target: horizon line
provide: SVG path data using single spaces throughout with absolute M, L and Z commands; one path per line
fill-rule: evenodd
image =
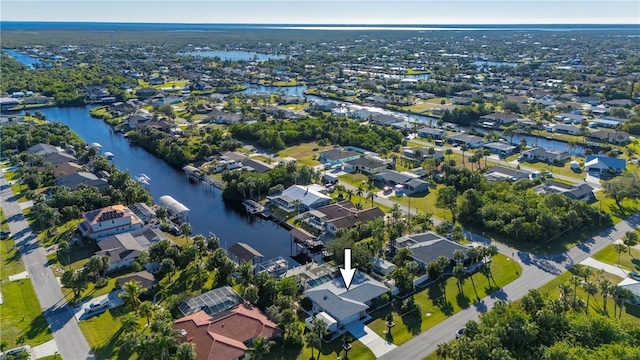
M 574 26 L 581 25 L 606 25 L 629 26 L 635 26 L 640 27 L 640 23 L 618 23 L 612 22 L 582 23 L 584 22 L 576 23 L 567 22 L 529 23 L 426 23 L 422 24 L 414 23 L 279 23 L 257 22 L 229 22 L 225 23 L 219 22 L 206 23 L 198 22 L 163 22 L 141 21 L 132 22 L 114 21 L 81 21 L 73 20 L 69 21 L 55 20 L 3 20 L 0 24 L 7 23 L 41 23 L 62 24 L 67 23 L 90 24 L 135 24 L 158 25 L 255 25 L 295 26 L 297 25 L 310 26 L 402 26 L 406 27 L 423 26 L 516 26 L 536 26 L 559 25 L 570 25 Z

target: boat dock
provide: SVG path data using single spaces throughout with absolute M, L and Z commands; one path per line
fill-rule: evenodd
M 248 213 L 252 215 L 258 214 L 262 214 L 263 210 L 264 212 L 264 207 L 255 201 L 253 200 L 247 199 L 242 202 L 247 212 Z

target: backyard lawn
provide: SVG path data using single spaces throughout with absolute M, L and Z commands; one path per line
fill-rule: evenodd
M 627 270 L 632 270 L 640 273 L 640 250 L 635 249 L 631 247 L 631 256 L 626 250 L 620 254 L 620 259 L 619 266 Z M 593 255 L 592 257 L 597 260 L 613 265 L 618 265 L 618 253 L 614 250 L 613 246 L 607 246 L 607 247 Z
M 550 165 L 546 163 L 542 162 L 532 162 L 534 163 L 527 162 L 523 162 L 522 165 L 524 167 L 532 168 L 536 169 L 540 171 L 549 171 L 554 174 L 565 176 L 579 180 L 584 180 L 586 176 L 585 172 L 581 170 L 572 170 L 570 166 L 570 161 L 566 161 L 563 166 Z M 580 161 L 580 159 L 573 157 L 572 160 Z
M 608 197 L 601 191 L 595 192 L 597 202 L 593 202 L 592 206 L 599 208 L 610 214 L 612 220 L 615 225 L 620 222 L 640 209 L 640 201 L 636 200 L 636 201 L 628 199 L 623 200 L 621 203 L 622 207 L 617 206 L 614 200 Z
M 49 329 L 46 320 L 43 315 L 32 284 L 29 278 L 12 282 L 4 281 L 0 283 L 4 304 L 0 305 L 0 338 L 2 342 L 6 342 L 8 350 L 22 345 L 22 343 L 33 346 L 41 344 L 52 339 L 52 334 Z
M 401 301 L 396 301 L 392 306 L 387 306 L 372 313 L 374 320 L 367 324 L 372 329 L 380 336 L 387 337 L 383 332 L 387 330 L 385 318 L 390 311 L 394 318 L 395 327 L 391 330 L 391 341 L 395 344 L 399 345 L 409 340 L 413 337 L 445 320 L 462 309 L 472 306 L 482 308 L 484 304 L 473 304 L 478 300 L 492 293 L 496 297 L 500 298 L 502 294 L 500 288 L 519 277 L 521 268 L 519 264 L 503 255 L 499 254 L 494 257 L 491 266 L 492 278 L 479 271 L 475 273 L 464 282 L 462 295 L 458 292 L 456 279 L 452 277 L 447 278 L 445 282 L 445 290 L 443 295 L 441 281 L 432 284 L 414 295 L 415 302 L 420 306 L 421 310 L 420 314 L 410 314 L 400 315 Z
M 357 188 L 361 186 L 363 187 L 363 191 L 368 191 L 368 182 L 369 178 L 365 175 L 360 173 L 346 173 L 338 177 L 341 182 L 345 183 Z

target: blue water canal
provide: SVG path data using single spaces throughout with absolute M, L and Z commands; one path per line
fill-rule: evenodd
M 283 255 L 290 256 L 290 238 L 288 232 L 271 221 L 255 220 L 246 216 L 242 210 L 227 205 L 222 199 L 220 189 L 205 191 L 200 183 L 190 183 L 182 171 L 174 169 L 142 148 L 131 144 L 122 134 L 114 133 L 109 126 L 100 120 L 90 117 L 89 112 L 92 106 L 61 108 L 56 107 L 39 109 L 49 120 L 61 122 L 69 126 L 89 144 L 96 142 L 102 145 L 102 152 L 112 152 L 115 156 L 113 161 L 119 169 L 128 171 L 133 176 L 143 173 L 151 178 L 149 189 L 157 203 L 159 196 L 170 195 L 190 209 L 188 219 L 195 234 L 199 233 L 205 235 L 212 231 L 219 237 L 222 245 L 228 248 L 236 242 L 245 242 L 263 254 L 265 260 Z

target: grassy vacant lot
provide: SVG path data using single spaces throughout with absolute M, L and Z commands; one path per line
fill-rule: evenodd
M 538 289 L 543 293 L 547 293 L 553 300 L 559 298 L 560 294 L 559 286 L 564 283 L 569 285 L 569 279 L 572 274 L 569 270 Z M 626 305 L 622 314 L 622 318 L 625 319 L 637 320 L 640 316 L 640 306 Z M 599 291 L 597 294 L 590 298 L 590 311 L 602 311 L 604 303 L 603 302 L 603 297 Z M 622 279 L 614 275 L 605 272 L 604 277 L 609 280 L 614 284 L 619 283 Z M 609 297 L 607 305 L 607 314 L 612 317 L 614 308 L 612 299 Z M 587 295 L 585 291 L 580 287 L 577 288 L 577 297 L 586 301 Z M 597 283 L 599 275 L 597 269 L 589 280 L 596 283 Z M 573 292 L 571 292 L 569 300 L 572 300 Z
M 579 170 L 575 171 L 570 168 L 570 161 L 568 161 L 561 166 L 550 165 L 546 163 L 542 162 L 536 162 L 532 163 L 528 162 L 523 162 L 522 166 L 536 169 L 540 171 L 550 171 L 554 174 L 565 176 L 579 180 L 584 180 L 586 175 L 585 171 Z M 572 160 L 580 160 L 577 158 L 572 158 Z
M 8 349 L 13 348 L 21 345 L 23 339 L 25 344 L 33 346 L 41 344 L 53 338 L 46 321 L 42 313 L 32 284 L 29 278 L 13 282 L 5 281 L 1 282 L 1 289 L 4 300 L 4 304 L 0 305 L 0 338 L 4 342 L 6 341 Z
M 47 256 L 48 264 L 52 269 L 56 275 L 61 276 L 62 272 L 69 269 L 77 270 L 84 266 L 84 265 L 95 252 L 99 250 L 98 246 L 94 242 L 89 245 L 67 252 L 58 251 Z
M 25 271 L 25 265 L 20 261 L 20 256 L 17 250 L 14 246 L 14 240 L 10 238 L 11 239 L 1 240 L 0 243 L 0 280 L 1 278 L 4 282 L 8 276 L 20 273 Z
M 40 232 L 37 237 L 40 243 L 44 246 L 49 246 L 58 243 L 63 240 L 70 241 L 73 237 L 73 236 L 77 229 L 78 224 L 83 221 L 81 219 L 75 219 L 67 222 L 57 227 L 55 234 L 56 235 L 50 236 L 47 231 Z M 33 225 L 32 225 L 32 227 L 38 227 Z
M 97 359 L 129 359 L 131 354 L 120 351 L 122 331 L 120 329 L 120 325 L 119 318 L 127 313 L 128 309 L 123 306 L 119 306 L 108 310 L 100 314 L 79 322 L 80 328 L 87 340 Z M 146 325 L 146 322 L 140 316 L 140 321 Z
M 357 188 L 362 185 L 364 191 L 368 191 L 368 178 L 366 175 L 359 173 L 345 173 L 344 175 L 340 175 L 339 178 L 340 181 L 350 185 Z
M 440 101 L 445 100 L 445 105 L 451 105 L 450 101 L 446 98 L 433 98 L 435 99 L 417 101 L 415 104 L 404 108 L 409 111 L 416 113 L 421 113 L 431 109 L 442 105 Z
M 596 201 L 591 205 L 595 207 L 600 208 L 610 214 L 611 217 L 614 224 L 616 224 L 620 222 L 640 209 L 640 201 L 637 201 L 626 199 L 621 202 L 621 207 L 617 206 L 614 200 L 606 196 L 602 191 L 597 191 L 599 192 L 595 192 L 596 197 Z
M 320 164 L 318 160 L 315 160 L 314 159 L 314 155 L 316 159 L 317 159 L 320 152 L 330 149 L 333 146 L 326 146 L 322 147 L 313 142 L 309 143 L 304 143 L 294 146 L 287 147 L 286 149 L 280 151 L 278 154 L 279 157 L 291 157 L 297 159 L 300 165 L 314 166 Z
M 394 196 L 390 196 L 389 199 L 397 202 L 405 206 L 409 207 L 409 200 L 411 203 L 412 214 L 416 209 L 423 212 L 431 213 L 438 218 L 451 220 L 451 212 L 445 209 L 438 208 L 435 206 L 438 187 L 427 192 L 418 193 L 410 195 L 406 195 L 401 197 Z
M 631 247 L 631 255 L 626 251 L 620 254 L 620 267 L 627 270 L 640 271 L 640 250 L 635 249 Z M 608 246 L 592 256 L 594 259 L 613 265 L 618 265 L 618 254 L 613 248 L 613 246 Z
M 390 311 L 394 318 L 395 326 L 391 331 L 391 341 L 395 344 L 399 345 L 409 340 L 413 337 L 445 320 L 462 309 L 472 306 L 482 307 L 482 305 L 472 305 L 478 300 L 492 293 L 498 297 L 502 294 L 499 289 L 517 278 L 521 272 L 520 264 L 500 254 L 495 256 L 491 265 L 492 277 L 480 272 L 475 273 L 464 282 L 462 295 L 458 292 L 456 279 L 452 277 L 446 279 L 444 285 L 444 294 L 441 281 L 431 285 L 414 295 L 415 302 L 420 305 L 421 313 L 400 314 L 401 301 L 397 301 L 393 304 L 378 310 L 372 313 L 373 321 L 367 325 L 379 335 L 385 338 L 386 324 L 384 319 Z
M 345 200 L 350 200 L 354 204 L 358 204 L 358 203 L 362 204 L 362 209 L 366 209 L 371 207 L 371 200 L 365 197 L 361 197 L 354 193 L 350 198 L 345 194 L 343 194 Z M 378 202 L 374 199 L 374 206 L 376 206 L 385 213 L 390 212 L 390 208 Z M 331 195 L 333 198 L 337 198 L 339 194 L 336 190 Z

